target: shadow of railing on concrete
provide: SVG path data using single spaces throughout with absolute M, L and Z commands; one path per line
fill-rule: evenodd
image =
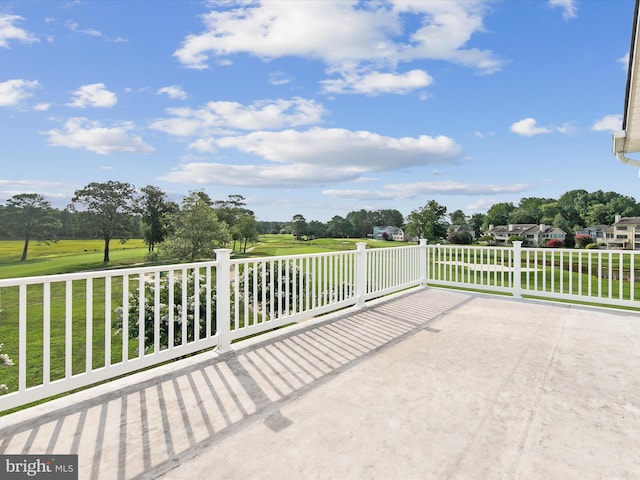
M 276 432 L 286 428 L 291 423 L 279 410 L 284 403 L 317 387 L 337 374 L 363 361 L 380 350 L 395 344 L 425 327 L 438 316 L 470 298 L 468 294 L 458 292 L 421 290 L 415 293 L 387 300 L 367 309 L 352 311 L 336 319 L 313 325 L 222 356 L 216 357 L 74 404 L 47 412 L 37 418 L 5 427 L 0 433 L 0 454 L 79 454 L 79 479 L 103 479 L 156 478 L 248 425 L 260 421 Z

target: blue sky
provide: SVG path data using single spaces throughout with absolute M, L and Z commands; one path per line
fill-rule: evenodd
M 472 0 L 290 1 L 0 0 L 0 202 L 18 193 L 39 192 L 58 209 L 69 203 L 74 191 L 91 182 L 113 180 L 160 187 L 175 201 L 192 190 L 204 189 L 214 200 L 242 194 L 259 220 L 290 220 L 295 213 L 320 222 L 358 209 L 397 209 L 405 215 L 431 200 L 467 214 L 484 213 L 496 202 L 519 202 L 522 197 L 557 197 L 572 189 L 613 191 L 640 199 L 640 180 L 635 168 L 619 163 L 611 152 L 611 132 L 621 127 L 634 0 Z

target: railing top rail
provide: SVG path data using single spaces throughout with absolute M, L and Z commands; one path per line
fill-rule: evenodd
M 213 260 L 208 261 L 196 262 L 153 266 L 118 268 L 97 270 L 60 274 L 0 279 L 0 288 L 22 285 L 26 285 L 61 282 L 73 280 L 80 280 L 110 277 L 116 277 L 128 275 L 134 275 L 193 268 L 200 268 L 210 266 L 216 266 L 218 262 Z
M 313 258 L 329 256 L 340 256 L 353 255 L 357 253 L 357 250 L 343 250 L 339 251 L 323 252 L 307 254 L 286 255 L 262 257 L 256 257 L 241 259 L 231 259 L 231 264 L 237 264 L 248 263 L 258 261 L 274 261 L 290 259 L 307 258 Z M 365 250 L 369 252 L 388 250 L 413 249 L 419 248 L 419 245 L 405 245 L 407 246 L 395 247 L 381 247 Z
M 324 252 L 309 254 L 283 255 L 275 256 L 255 257 L 239 259 L 232 259 L 231 262 L 233 264 L 238 264 L 254 262 L 259 261 L 274 261 L 291 259 L 306 258 L 312 258 L 328 256 L 340 256 L 351 255 L 355 254 L 358 250 L 343 250 L 345 251 Z

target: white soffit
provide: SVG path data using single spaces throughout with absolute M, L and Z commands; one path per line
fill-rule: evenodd
M 638 0 L 636 0 L 631 42 L 627 85 L 627 89 L 625 97 L 625 110 L 622 127 L 625 132 L 625 139 L 623 153 L 640 152 L 640 67 L 639 62 L 640 48 L 638 36 L 640 30 L 638 24 L 639 19 L 638 10 Z

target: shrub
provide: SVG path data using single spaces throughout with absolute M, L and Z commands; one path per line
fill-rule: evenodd
M 548 248 L 561 248 L 563 245 L 563 241 L 559 239 L 549 239 L 546 243 L 545 247 L 546 246 Z
M 509 244 L 513 244 L 514 241 L 522 241 L 524 245 L 525 241 L 525 239 L 523 236 L 519 235 L 513 235 L 508 238 L 508 242 Z
M 0 353 L 0 366 L 5 367 L 9 366 L 13 366 L 14 364 L 13 360 L 6 353 L 2 353 L 1 355 Z M 6 393 L 8 390 L 8 388 L 6 384 L 0 384 L 0 394 Z M 3 349 L 4 345 L 3 343 L 0 343 L 0 351 Z
M 464 231 L 462 232 L 457 232 L 449 234 L 447 239 L 450 243 L 457 244 L 464 244 L 468 245 L 472 243 L 473 239 L 469 232 Z
M 597 243 L 591 243 L 587 245 L 584 247 L 587 249 L 599 249 L 600 247 L 601 246 Z
M 160 279 L 159 286 L 159 305 L 158 303 L 160 349 L 168 348 L 169 343 L 169 312 L 173 310 L 173 345 L 183 344 L 183 337 L 182 325 L 184 317 L 187 325 L 185 342 L 195 340 L 196 295 L 195 288 L 195 277 L 193 273 L 188 273 L 186 281 L 186 306 L 183 305 L 183 281 L 181 275 L 174 275 L 173 280 L 173 303 L 169 306 L 169 279 L 165 276 Z M 155 292 L 156 288 L 154 282 L 145 282 L 144 294 L 144 331 L 145 351 L 150 351 L 154 348 Z M 129 338 L 138 339 L 139 327 L 140 291 L 137 289 L 129 294 L 128 313 L 128 326 Z M 197 295 L 198 299 L 199 336 L 202 339 L 206 334 L 207 314 L 206 310 L 207 294 L 204 278 L 200 276 Z M 116 318 L 116 325 L 120 332 L 123 326 L 124 310 L 122 306 L 115 308 Z M 211 291 L 211 318 L 215 320 L 216 293 L 214 287 Z M 215 334 L 215 322 L 211 327 L 211 333 Z
M 590 235 L 584 234 L 576 234 L 575 237 L 575 241 L 576 247 L 581 248 L 586 248 L 587 246 L 588 245 L 594 243 L 593 239 Z
M 483 235 L 477 240 L 480 242 L 484 242 L 488 245 L 495 245 L 495 238 L 491 235 Z

